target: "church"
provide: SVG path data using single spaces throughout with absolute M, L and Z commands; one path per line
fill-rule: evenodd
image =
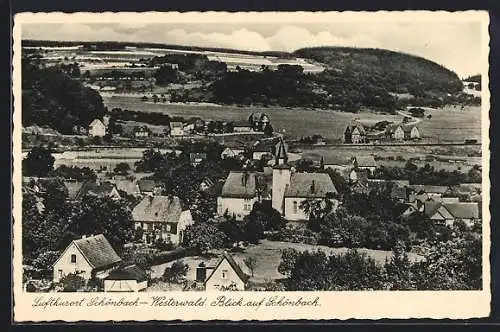
M 301 208 L 302 203 L 307 200 L 323 200 L 327 198 L 331 200 L 338 193 L 329 175 L 325 173 L 296 172 L 288 163 L 286 144 L 281 140 L 276 146 L 275 159 L 275 163 L 272 169 L 272 178 L 271 199 L 272 207 L 281 213 L 284 218 L 290 221 L 303 221 L 309 219 L 309 215 Z M 258 191 L 259 183 L 262 178 L 259 173 L 251 172 L 239 172 L 231 171 L 225 182 L 218 200 L 217 210 L 219 215 L 226 213 L 233 215 L 240 220 L 252 210 L 254 203 L 261 200 L 262 198 Z
M 281 213 L 285 219 L 292 221 L 308 220 L 310 216 L 301 209 L 301 203 L 307 200 L 321 200 L 336 195 L 337 191 L 329 175 L 325 173 L 296 172 L 289 166 L 288 161 L 287 154 L 283 140 L 280 140 L 276 150 L 275 163 L 273 168 L 272 185 L 272 207 Z

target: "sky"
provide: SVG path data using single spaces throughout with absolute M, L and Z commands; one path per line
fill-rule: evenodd
M 233 22 L 229 23 L 51 23 L 22 24 L 22 39 L 74 41 L 121 41 L 148 42 L 205 47 L 216 47 L 258 51 L 293 51 L 302 47 L 319 46 L 345 46 L 387 49 L 417 55 L 438 63 L 455 72 L 462 78 L 480 73 L 482 68 L 481 59 L 481 26 L 479 22 L 434 21 L 426 22 L 393 21 L 387 22 L 346 22 L 296 23 L 292 22 L 264 23 Z

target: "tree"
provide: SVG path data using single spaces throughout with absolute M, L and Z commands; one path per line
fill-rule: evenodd
M 60 251 L 56 251 L 46 250 L 48 251 L 43 251 L 32 261 L 32 265 L 34 269 L 34 272 L 38 274 L 42 278 L 52 279 L 52 274 L 53 270 L 52 267 L 53 265 L 59 257 L 61 253 Z
M 250 256 L 246 258 L 245 258 L 244 262 L 250 270 L 252 275 L 253 278 L 254 276 L 254 272 L 257 264 L 257 260 L 254 256 Z
M 405 250 L 405 246 L 403 242 L 398 242 L 394 248 L 392 252 L 392 256 L 390 261 L 385 263 L 385 268 L 387 276 L 387 281 L 391 290 L 407 290 L 414 289 L 414 284 L 412 283 L 411 266 L 408 256 Z
M 178 283 L 182 282 L 186 275 L 189 269 L 188 265 L 183 263 L 179 260 L 175 261 L 174 261 L 170 267 L 166 267 L 162 276 L 163 279 L 168 282 L 173 283 Z
M 179 78 L 177 70 L 173 68 L 170 66 L 161 66 L 156 72 L 155 74 L 156 84 L 161 86 L 164 85 L 177 82 Z
M 292 270 L 295 265 L 296 261 L 299 256 L 299 252 L 296 250 L 292 248 L 286 248 L 282 250 L 281 260 L 280 263 L 278 267 L 278 272 L 285 275 L 289 276 Z
M 189 248 L 193 248 L 197 250 L 202 253 L 205 253 L 210 250 L 219 248 L 223 247 L 225 238 L 225 234 L 219 230 L 216 224 L 211 221 L 196 223 L 187 227 L 184 234 L 183 244 Z
M 120 163 L 118 163 L 114 169 L 115 174 L 123 175 L 127 175 L 130 170 L 130 166 L 128 163 L 122 162 Z
M 368 225 L 366 219 L 360 216 L 350 215 L 344 209 L 340 209 L 335 213 L 331 214 L 326 217 L 323 223 L 320 227 L 321 230 L 322 242 L 330 246 L 354 248 L 363 246 L 365 243 L 365 236 Z
M 33 176 L 46 177 L 53 169 L 55 159 L 52 155 L 50 150 L 40 146 L 38 147 L 33 147 L 28 153 L 27 157 L 23 161 L 22 170 L 23 168 L 23 175 L 28 176 Z
M 134 230 L 131 212 L 128 208 L 126 202 L 122 201 L 116 201 L 109 197 L 104 197 L 86 196 L 75 206 L 76 210 L 68 226 L 68 230 L 79 235 L 94 234 L 98 234 L 102 233 L 108 240 L 114 249 L 119 253 L 123 250 L 123 245 L 134 238 Z
M 76 273 L 72 273 L 74 274 L 68 274 L 61 278 L 60 283 L 62 284 L 63 288 L 63 292 L 76 292 L 85 286 L 85 281 L 83 277 Z

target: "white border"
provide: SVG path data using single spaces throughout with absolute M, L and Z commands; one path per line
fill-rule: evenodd
M 13 34 L 14 38 L 13 79 L 14 104 L 13 125 L 13 185 L 14 189 L 13 206 L 14 225 L 13 230 L 13 252 L 14 318 L 15 322 L 28 321 L 35 322 L 57 320 L 72 322 L 81 320 L 96 321 L 195 320 L 244 320 L 343 319 L 358 318 L 369 319 L 392 318 L 449 318 L 456 319 L 488 316 L 490 311 L 490 224 L 489 199 L 490 195 L 489 164 L 489 111 L 488 70 L 489 38 L 488 29 L 489 17 L 487 12 L 471 11 L 463 12 L 427 11 L 381 12 L 301 12 L 285 13 L 267 12 L 229 13 L 221 12 L 157 13 L 153 12 L 141 13 L 20 13 L 15 16 Z M 47 299 L 50 295 L 70 300 L 85 297 L 107 296 L 116 299 L 123 297 L 133 299 L 138 295 L 146 300 L 155 295 L 164 295 L 181 299 L 195 299 L 201 296 L 209 297 L 208 304 L 221 293 L 182 292 L 125 294 L 82 293 L 78 294 L 64 293 L 40 294 L 22 292 L 21 219 L 21 99 L 20 46 L 22 25 L 30 23 L 60 23 L 64 22 L 107 23 L 128 21 L 138 23 L 142 22 L 153 23 L 167 22 L 172 23 L 267 23 L 354 22 L 421 21 L 482 22 L 482 88 L 483 214 L 483 291 L 420 291 L 402 292 L 398 291 L 350 292 L 247 292 L 225 293 L 236 298 L 243 297 L 247 300 L 257 300 L 279 294 L 295 298 L 302 296 L 308 298 L 320 297 L 321 307 L 261 307 L 257 310 L 251 308 L 206 306 L 202 309 L 194 307 L 153 307 L 149 306 L 129 307 L 49 307 L 43 309 L 32 306 L 34 299 L 42 295 Z

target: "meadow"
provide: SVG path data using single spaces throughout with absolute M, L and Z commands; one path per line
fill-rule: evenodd
M 400 122 L 404 116 L 367 112 L 355 114 L 330 110 L 276 107 L 242 107 L 230 105 L 201 104 L 163 103 L 141 102 L 140 97 L 124 96 L 102 96 L 108 109 L 117 108 L 148 112 L 159 112 L 168 114 L 172 116 L 181 116 L 186 118 L 195 117 L 201 117 L 205 119 L 232 121 L 246 120 L 252 112 L 265 112 L 270 118 L 275 131 L 283 133 L 292 138 L 298 138 L 318 134 L 328 139 L 341 140 L 346 127 L 353 119 L 358 118 L 364 123 L 375 123 L 379 121 L 387 121 Z M 447 107 L 437 110 L 429 110 L 425 113 L 432 115 L 431 119 L 424 119 L 418 125 L 424 137 L 430 139 L 434 142 L 462 142 L 466 139 L 481 139 L 481 115 L 479 107 L 469 107 L 462 110 L 458 108 Z

